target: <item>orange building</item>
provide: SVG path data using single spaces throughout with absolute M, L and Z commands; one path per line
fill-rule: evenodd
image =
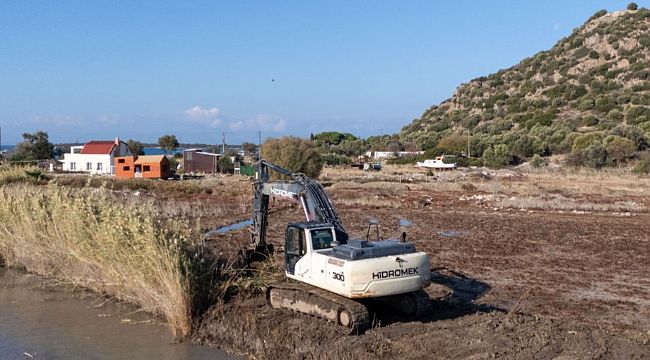
M 116 157 L 114 161 L 115 171 L 115 176 L 120 179 L 139 178 L 169 178 L 171 174 L 170 169 L 170 161 L 163 155 L 157 155 L 155 156 L 138 156 Z

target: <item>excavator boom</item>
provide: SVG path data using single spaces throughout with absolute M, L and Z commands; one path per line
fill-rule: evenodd
M 334 206 L 330 201 L 322 185 L 301 173 L 294 173 L 279 166 L 260 160 L 256 170 L 256 179 L 253 185 L 253 221 L 251 235 L 251 241 L 256 249 L 265 249 L 267 245 L 266 232 L 268 224 L 268 209 L 270 196 L 286 198 L 300 203 L 304 212 L 306 221 L 318 221 L 333 224 L 337 240 L 341 244 L 346 244 L 349 237 Z M 290 180 L 270 181 L 269 169 L 290 178 Z

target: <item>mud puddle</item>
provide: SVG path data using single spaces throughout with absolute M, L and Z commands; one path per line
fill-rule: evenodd
M 204 237 L 208 238 L 217 235 L 221 235 L 225 234 L 229 232 L 238 230 L 250 225 L 253 223 L 252 219 L 249 219 L 218 228 L 210 231 L 205 234 Z
M 469 235 L 469 231 L 449 230 L 444 230 L 446 231 L 442 231 L 438 232 L 438 235 L 449 238 L 459 237 L 463 237 Z
M 43 286 L 45 280 L 39 277 L 0 268 L 0 359 L 167 359 L 171 360 L 186 359 L 234 359 L 223 351 L 194 345 L 188 343 L 172 344 L 170 335 L 166 327 L 156 322 L 154 318 L 147 314 L 135 311 L 133 307 L 106 301 L 88 293 L 70 292 Z

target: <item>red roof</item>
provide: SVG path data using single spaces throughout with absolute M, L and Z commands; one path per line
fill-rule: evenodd
M 112 152 L 115 145 L 115 141 L 91 141 L 86 143 L 81 151 L 81 154 L 109 154 Z

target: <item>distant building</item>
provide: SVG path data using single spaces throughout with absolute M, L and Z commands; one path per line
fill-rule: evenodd
M 113 141 L 91 141 L 82 146 L 72 146 L 69 153 L 64 154 L 62 171 L 86 172 L 92 174 L 114 174 L 114 158 L 122 156 L 131 156 L 132 154 L 126 143 L 117 138 Z
M 165 155 L 151 155 L 147 156 L 136 156 L 116 157 L 114 160 L 115 174 L 116 178 L 122 179 L 139 178 L 146 178 L 150 179 L 157 178 L 161 178 L 165 179 L 171 176 L 170 162 Z
M 186 173 L 195 173 L 199 172 L 206 173 L 214 173 L 218 172 L 218 160 L 223 155 L 213 153 L 205 152 L 204 149 L 188 149 L 183 151 L 183 168 Z
M 415 156 L 424 154 L 424 151 L 400 151 L 396 152 L 382 151 L 369 151 L 364 155 L 375 160 L 380 160 L 399 157 L 408 156 Z

